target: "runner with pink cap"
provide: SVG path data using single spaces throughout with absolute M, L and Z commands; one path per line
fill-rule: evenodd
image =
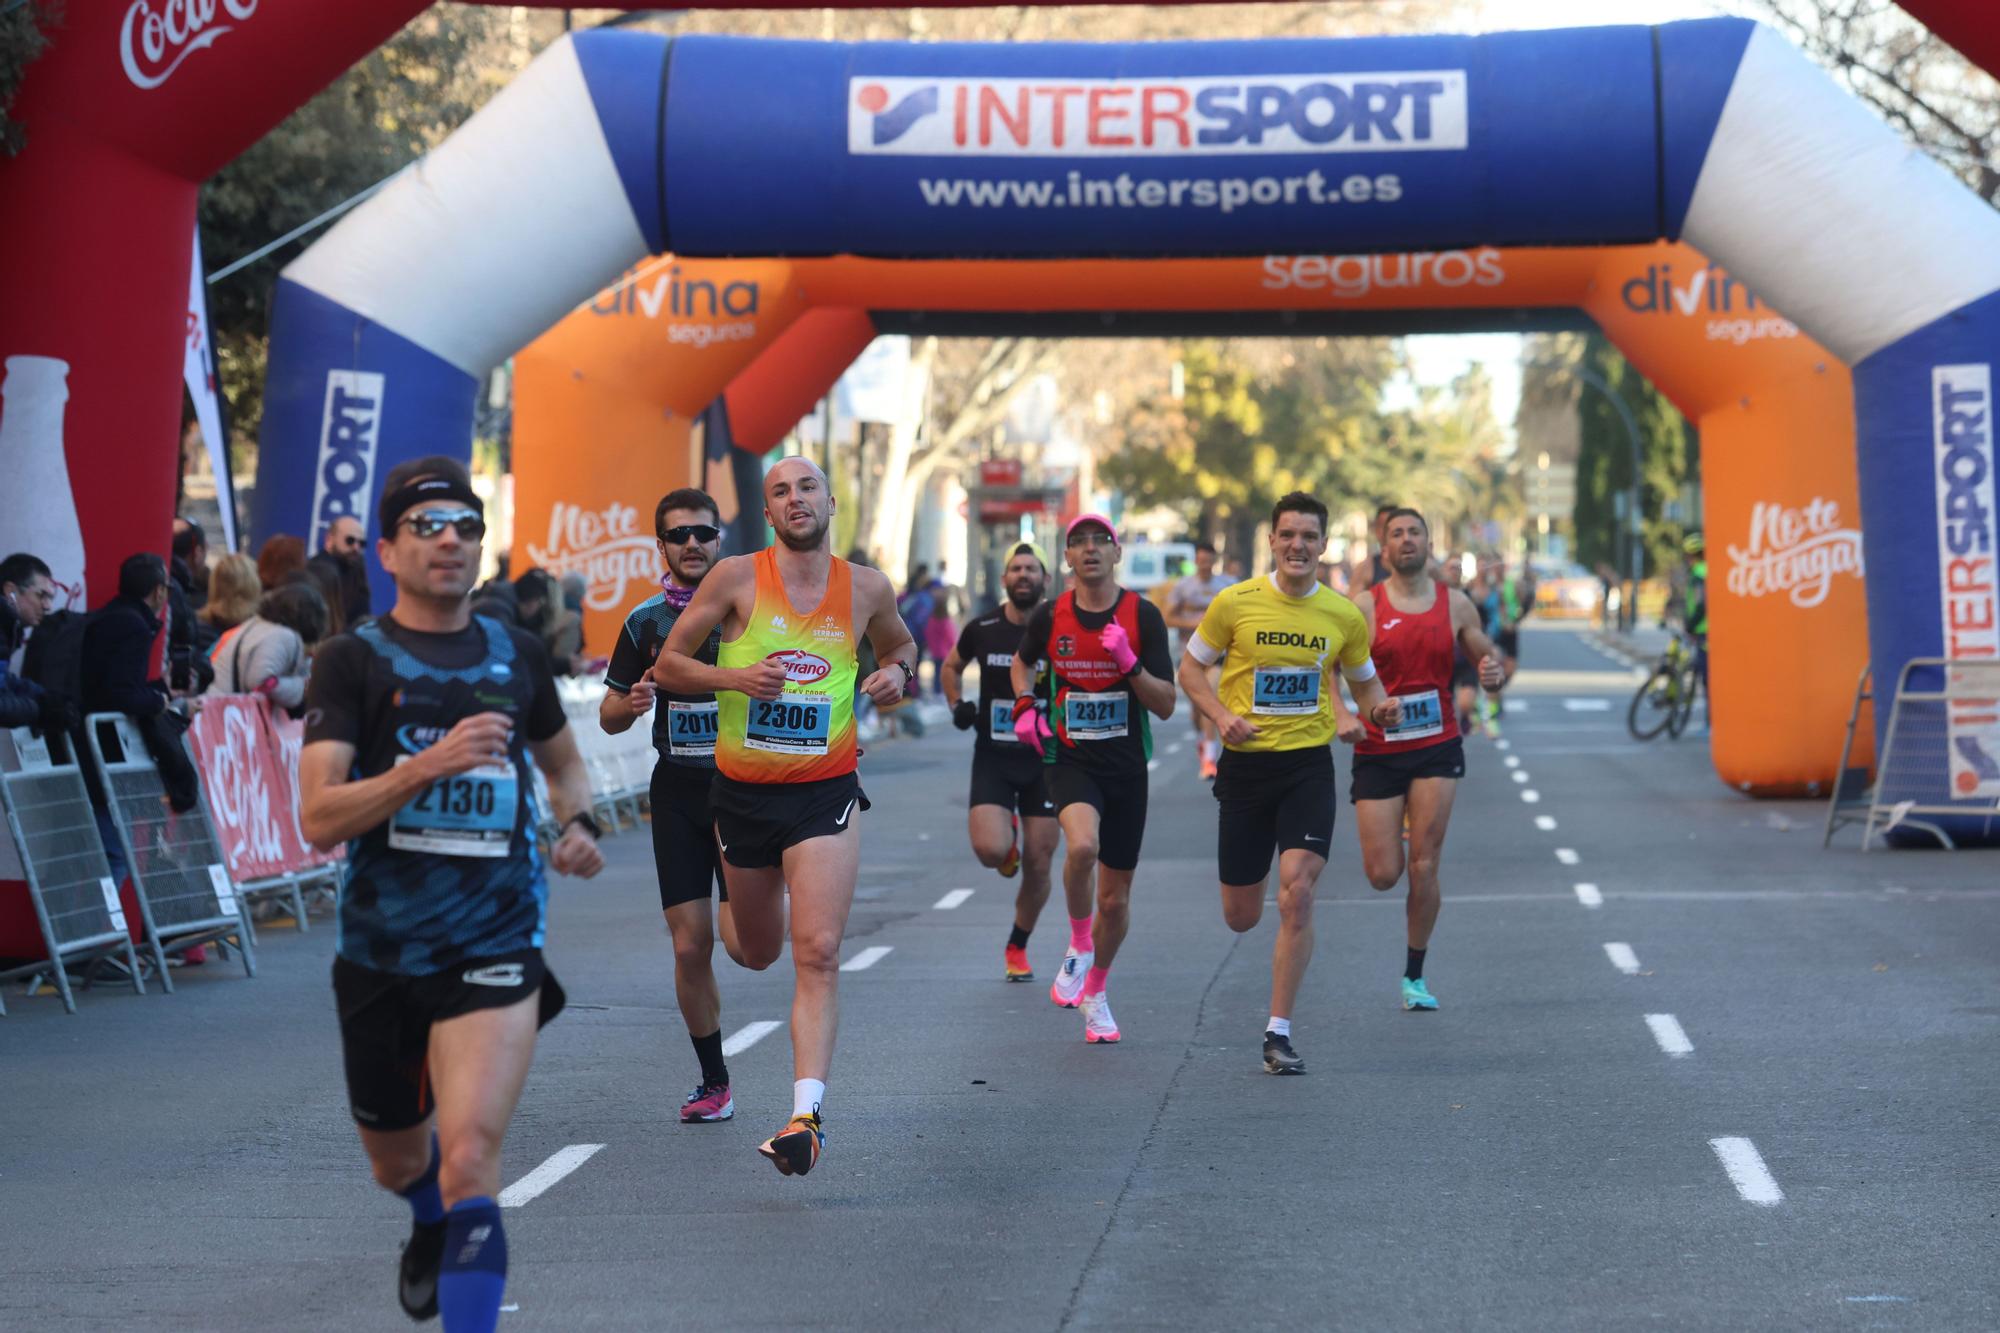
M 1087 1043 L 1114 1043 L 1121 1037 L 1105 993 L 1106 976 L 1128 929 L 1131 888 L 1144 833 L 1152 740 L 1149 714 L 1164 721 L 1173 714 L 1177 694 L 1164 616 L 1152 602 L 1116 584 L 1121 551 L 1113 521 L 1099 512 L 1073 518 L 1065 529 L 1065 556 L 1075 581 L 1072 589 L 1036 609 L 1026 625 L 1013 667 L 1015 733 L 1044 757 L 1047 787 L 1066 843 L 1063 877 L 1071 930 L 1070 944 L 1050 993 L 1055 1004 L 1082 1010 Z

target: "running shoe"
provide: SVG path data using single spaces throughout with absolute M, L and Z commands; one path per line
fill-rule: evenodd
M 1405 977 L 1402 981 L 1402 1002 L 1404 1010 L 1413 1011 L 1436 1011 L 1439 1007 L 1437 999 L 1429 992 L 1425 980 Z
M 1213 781 L 1217 777 L 1218 769 L 1217 761 L 1204 752 L 1200 761 L 1200 779 L 1206 781 Z
M 1003 878 L 1013 878 L 1018 874 L 1021 863 L 1020 830 L 1019 818 L 1016 814 L 1012 819 L 1013 838 L 1008 851 L 1003 861 L 997 869 L 997 873 Z
M 1024 947 L 1018 947 L 1010 944 L 1004 949 L 1005 979 L 1010 982 L 1028 982 L 1035 978 Z
M 1077 1006 L 1088 972 L 1094 961 L 1094 953 L 1080 953 L 1073 948 L 1067 951 L 1057 977 L 1052 983 L 1050 994 L 1052 1002 L 1060 1007 L 1073 1008 Z
M 1103 992 L 1081 998 L 1079 1005 L 1085 1020 L 1085 1039 L 1087 1043 L 1117 1043 L 1120 1039 L 1120 1033 L 1108 1004 L 1108 998 Z
M 1275 1075 L 1302 1074 L 1306 1072 L 1304 1061 L 1294 1050 L 1288 1036 L 1268 1031 L 1264 1034 L 1263 1055 L 1265 1072 Z
M 398 1297 L 401 1307 L 413 1320 L 425 1321 L 438 1316 L 437 1287 L 445 1243 L 446 1223 L 441 1221 L 434 1224 L 413 1224 L 411 1236 L 404 1246 L 399 1263 Z
M 760 1145 L 758 1151 L 775 1165 L 782 1175 L 805 1175 L 817 1164 L 823 1143 L 822 1121 L 817 1112 L 794 1116 L 782 1130 Z
M 733 1102 L 729 1083 L 698 1085 L 689 1095 L 679 1113 L 681 1123 L 719 1122 L 733 1118 Z

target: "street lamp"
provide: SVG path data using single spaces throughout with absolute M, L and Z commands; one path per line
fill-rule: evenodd
M 1642 552 L 1641 501 L 1642 448 L 1638 426 L 1628 404 L 1602 377 L 1580 362 L 1571 368 L 1581 382 L 1600 391 L 1615 407 L 1627 433 L 1631 457 L 1631 482 L 1627 507 L 1630 527 L 1629 570 L 1631 587 L 1621 611 L 1622 627 L 1630 631 L 1636 624 L 1638 591 L 1643 572 Z

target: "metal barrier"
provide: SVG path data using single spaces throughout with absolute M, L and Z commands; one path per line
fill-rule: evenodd
M 87 742 L 103 777 L 109 808 L 125 850 L 150 949 L 165 991 L 173 992 L 165 955 L 209 943 L 225 945 L 233 939 L 241 952 L 246 974 L 256 976 L 254 945 L 244 904 L 237 897 L 200 791 L 195 808 L 178 815 L 169 808 L 161 777 L 132 720 L 121 714 L 94 714 L 85 720 Z M 105 748 L 107 735 L 116 742 L 112 752 Z
M 67 1013 L 77 1012 L 68 968 L 84 965 L 84 985 L 89 985 L 105 962 L 121 959 L 134 991 L 145 993 L 141 970 L 81 772 L 74 763 L 54 763 L 46 744 L 24 729 L 0 733 L 0 771 L 0 796 L 47 950 L 48 957 L 0 970 L 0 981 L 51 974 Z
M 1835 831 L 1849 824 L 1865 823 L 1874 800 L 1870 770 L 1865 767 L 1849 766 L 1864 707 L 1870 707 L 1872 728 L 1872 668 L 1864 667 L 1859 675 L 1854 701 L 1847 724 L 1836 780 L 1829 800 L 1827 818 L 1823 832 L 1822 849 L 1828 847 Z
M 1863 832 L 1862 850 L 1869 850 L 1875 838 L 1901 826 L 1916 829 L 1935 837 L 1946 849 L 1956 846 L 1946 829 L 1935 821 L 1941 817 L 1983 819 L 1988 836 L 2000 816 L 2000 662 L 1915 658 L 1905 663 L 1899 675 Z
M 614 735 L 604 733 L 597 717 L 606 690 L 602 683 L 560 678 L 557 682 L 559 697 L 589 775 L 596 813 L 606 814 L 608 827 L 615 831 L 624 829 L 627 817 L 635 828 L 641 823 L 641 808 L 649 795 L 652 770 L 657 757 L 651 739 L 651 714 L 639 719 L 624 732 Z

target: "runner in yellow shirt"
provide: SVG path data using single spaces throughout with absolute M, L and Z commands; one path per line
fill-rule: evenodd
M 1254 928 L 1261 918 L 1271 860 L 1278 853 L 1280 927 L 1274 951 L 1271 1009 L 1263 1044 L 1265 1071 L 1276 1075 L 1306 1072 L 1289 1039 L 1293 1006 L 1313 950 L 1312 908 L 1316 882 L 1324 868 L 1335 819 L 1335 786 L 1330 743 L 1336 735 L 1350 744 L 1366 733 L 1360 722 L 1340 706 L 1334 668 L 1346 676 L 1358 707 L 1379 725 L 1394 726 L 1400 713 L 1374 674 L 1367 623 L 1354 603 L 1318 582 L 1317 569 L 1326 545 L 1327 508 L 1311 495 L 1294 491 L 1276 502 L 1271 519 L 1272 574 L 1225 588 L 1210 605 L 1189 643 L 1179 669 L 1180 682 L 1197 709 L 1215 723 L 1225 746 L 1213 790 L 1219 804 L 1218 864 L 1224 919 L 1239 934 Z M 1208 679 L 1208 667 L 1223 664 L 1219 688 Z

